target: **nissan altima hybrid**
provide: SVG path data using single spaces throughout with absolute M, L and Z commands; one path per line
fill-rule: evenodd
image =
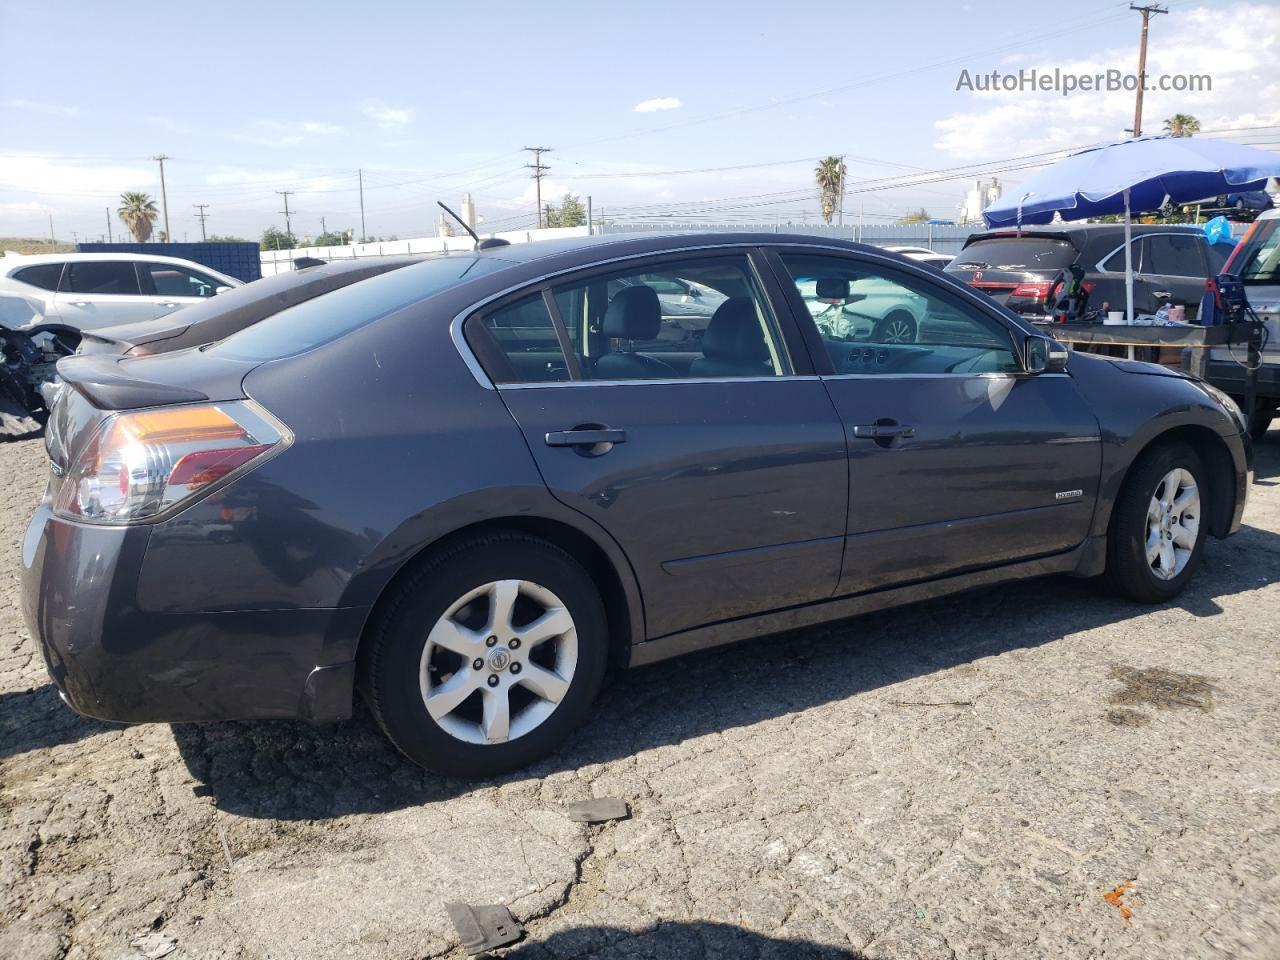
M 612 236 L 516 245 L 486 240 L 476 251 L 429 258 L 297 304 L 212 344 L 148 357 L 74 356 L 58 363 L 65 383 L 46 429 L 50 482 L 23 541 L 24 611 L 63 699 L 80 714 L 123 723 L 286 718 L 332 721 L 350 716 L 358 692 L 393 744 L 415 761 L 449 775 L 486 776 L 522 766 L 560 747 L 587 714 L 608 670 L 963 590 L 1056 573 L 1096 579 L 1137 603 L 1167 602 L 1193 578 L 1208 540 L 1238 531 L 1251 469 L 1242 413 L 1215 387 L 1161 366 L 1073 353 L 996 302 L 947 275 L 877 248 L 809 237 L 745 234 Z M 910 336 L 862 320 L 869 288 L 880 314 L 910 314 Z M 671 290 L 695 291 L 711 312 L 704 324 L 671 309 Z

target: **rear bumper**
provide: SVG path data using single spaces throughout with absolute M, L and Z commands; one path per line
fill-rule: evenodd
M 369 611 L 365 608 L 145 612 L 137 604 L 139 575 L 151 532 L 150 527 L 110 528 L 59 520 L 43 504 L 34 515 L 23 542 L 23 614 L 41 649 L 52 680 L 69 706 L 88 717 L 117 722 L 166 722 L 277 718 L 336 720 L 350 716 L 354 664 L 349 661 L 326 663 L 325 650 L 352 649 Z

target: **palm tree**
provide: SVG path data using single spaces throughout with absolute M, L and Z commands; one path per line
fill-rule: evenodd
M 1181 113 L 1177 113 L 1164 121 L 1164 131 L 1166 135 L 1177 137 L 1189 137 L 1199 132 L 1201 127 L 1200 121 L 1193 116 Z
M 841 199 L 846 173 L 846 168 L 842 158 L 838 156 L 827 156 L 821 160 L 815 170 L 815 178 L 820 191 L 820 205 L 823 218 L 829 226 L 832 222 L 833 216 Z
M 152 224 L 158 217 L 156 205 L 148 194 L 139 192 L 125 192 L 121 194 L 121 204 L 117 212 L 118 217 L 127 226 L 136 243 L 145 243 L 152 234 Z

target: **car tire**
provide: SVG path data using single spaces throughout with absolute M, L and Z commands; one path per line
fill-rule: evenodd
M 393 744 L 414 762 L 445 775 L 472 778 L 492 776 L 523 767 L 560 748 L 588 713 L 600 688 L 607 664 L 608 628 L 602 601 L 590 575 L 569 553 L 544 540 L 517 532 L 493 532 L 469 538 L 434 554 L 393 588 L 361 650 L 361 686 L 374 717 Z M 537 634 L 567 624 L 569 628 L 536 641 Z M 527 630 L 540 619 L 545 626 Z M 504 701 L 507 721 L 502 723 Z
M 876 322 L 871 336 L 872 342 L 894 344 L 915 343 L 918 335 L 918 326 L 914 316 L 902 310 L 894 310 Z
M 1143 454 L 1132 467 L 1114 507 L 1109 530 L 1107 563 L 1104 579 L 1117 595 L 1142 603 L 1161 603 L 1183 591 L 1200 562 L 1209 526 L 1204 516 L 1211 494 L 1202 462 L 1194 449 L 1183 443 L 1165 443 Z

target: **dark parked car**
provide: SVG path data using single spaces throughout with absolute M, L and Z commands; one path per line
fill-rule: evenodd
M 212 342 L 226 337 L 282 310 L 359 281 L 422 261 L 426 257 L 419 255 L 405 255 L 314 263 L 306 268 L 258 280 L 171 314 L 160 320 L 147 320 L 107 327 L 84 333 L 78 352 L 82 354 L 115 353 L 139 356 L 176 351 Z
M 1123 224 L 1088 224 L 1041 227 L 974 234 L 945 270 L 1023 316 L 1038 318 L 1046 317 L 1059 296 L 1064 272 L 1074 263 L 1083 267 L 1090 307 L 1108 304 L 1111 311 L 1123 311 L 1126 305 L 1124 231 Z M 1187 321 L 1195 320 L 1207 278 L 1220 272 L 1233 246 L 1225 244 L 1209 245 L 1202 228 L 1155 225 L 1133 225 L 1132 230 L 1135 312 L 1153 314 L 1165 303 L 1185 305 Z
M 46 431 L 52 476 L 23 544 L 24 610 L 65 701 L 87 715 L 130 722 L 349 716 L 357 687 L 391 740 L 414 761 L 457 775 L 485 775 L 523 765 L 559 746 L 587 713 L 607 668 L 646 664 L 685 652 L 990 584 L 1055 573 L 1104 578 L 1128 598 L 1160 602 L 1180 592 L 1196 568 L 1208 537 L 1234 534 L 1244 508 L 1250 449 L 1237 408 L 1213 387 L 1153 365 L 1072 354 L 988 298 L 945 274 L 865 245 L 773 234 L 681 235 L 551 241 L 434 258 L 297 305 L 207 348 L 139 358 L 73 357 L 59 364 L 67 384 Z M 836 308 L 870 278 L 924 304 L 917 343 L 822 335 L 797 282 Z M 708 289 L 720 302 L 704 330 L 664 317 L 657 286 L 664 281 Z

